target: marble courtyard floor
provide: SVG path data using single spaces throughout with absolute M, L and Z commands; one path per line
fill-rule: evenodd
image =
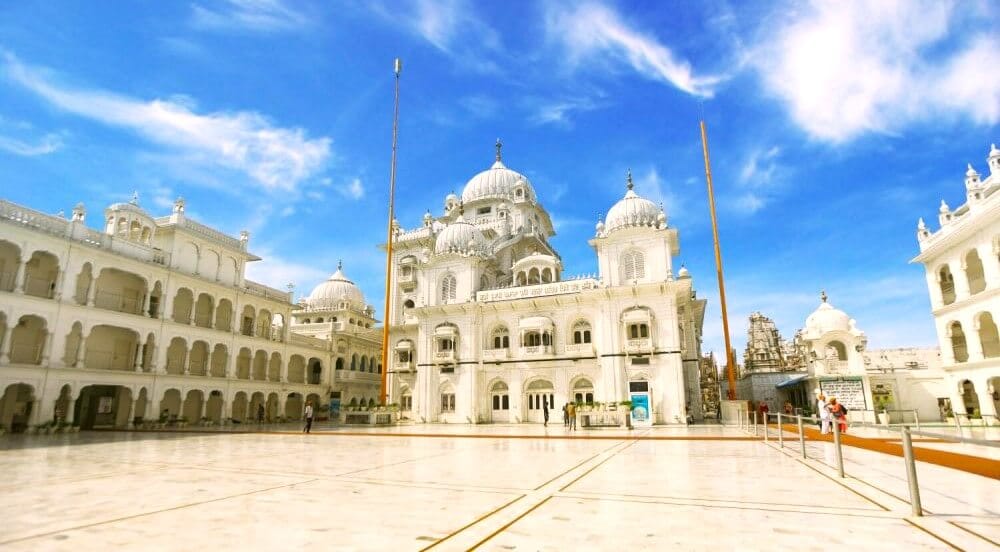
M 918 471 L 926 517 L 911 518 L 902 458 L 853 447 L 844 447 L 846 479 L 836 477 L 832 443 L 807 441 L 808 460 L 802 460 L 798 441 L 786 434 L 785 448 L 753 439 L 740 429 L 715 426 L 668 427 L 628 431 L 567 432 L 562 428 L 519 425 L 471 426 L 416 425 L 374 430 L 321 428 L 311 436 L 297 433 L 294 426 L 255 432 L 87 432 L 71 436 L 0 436 L 0 548 L 14 550 L 95 550 L 109 548 L 153 550 L 291 550 L 305 547 L 338 550 L 602 550 L 810 549 L 859 550 L 997 550 L 1000 542 L 1000 480 L 920 462 Z

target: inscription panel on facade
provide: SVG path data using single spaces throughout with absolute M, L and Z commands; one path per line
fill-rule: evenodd
M 845 405 L 849 411 L 859 411 L 868 409 L 861 378 L 850 379 L 821 380 L 819 383 L 822 393 L 827 397 L 836 397 L 839 402 Z
M 597 288 L 598 284 L 597 280 L 591 279 L 582 279 L 519 287 L 477 292 L 476 298 L 477 302 L 491 302 L 513 300 L 574 293 Z

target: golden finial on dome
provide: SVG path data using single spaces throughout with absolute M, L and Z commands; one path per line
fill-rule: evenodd
M 827 293 L 826 295 L 825 290 L 821 290 L 821 294 L 820 297 L 822 302 L 825 303 L 827 302 L 828 298 Z
M 496 150 L 496 162 L 500 162 L 502 157 L 501 152 L 503 146 L 502 142 L 500 138 L 497 138 L 495 146 Z
M 631 169 L 627 169 L 627 190 L 631 191 L 633 189 L 634 185 L 633 183 Z

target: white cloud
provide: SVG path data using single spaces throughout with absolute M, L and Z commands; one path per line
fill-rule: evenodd
M 499 67 L 489 58 L 500 50 L 499 34 L 490 26 L 477 17 L 471 4 L 466 0 L 395 0 L 390 2 L 370 2 L 366 5 L 375 13 L 396 25 L 425 40 L 437 49 L 451 57 L 465 68 L 482 73 L 499 73 Z
M 337 190 L 344 196 L 355 200 L 359 200 L 364 196 L 365 190 L 359 178 L 355 178 L 346 184 L 337 187 Z
M 304 291 L 300 286 L 305 283 L 319 281 L 328 275 L 325 270 L 314 265 L 306 264 L 299 264 L 280 257 L 271 255 L 269 250 L 256 251 L 264 260 L 247 264 L 246 274 L 249 279 L 282 290 L 286 289 L 287 284 L 292 283 L 297 285 L 297 294 Z
M 255 112 L 221 112 L 198 114 L 184 104 L 191 104 L 189 99 L 183 101 L 161 100 L 144 101 L 99 90 L 79 89 L 55 84 L 40 70 L 22 63 L 10 53 L 2 53 L 3 64 L 0 68 L 7 79 L 22 86 L 62 110 L 112 126 L 127 128 L 184 156 L 187 161 L 197 161 L 204 165 L 216 165 L 243 172 L 266 189 L 286 191 L 295 189 L 298 183 L 313 176 L 323 168 L 330 156 L 330 138 L 309 139 L 303 129 L 276 127 L 265 117 Z
M 573 112 L 581 112 L 594 110 L 599 108 L 603 105 L 590 98 L 583 97 L 579 98 L 568 98 L 557 100 L 541 101 L 533 108 L 533 113 L 530 117 L 531 122 L 538 125 L 551 124 L 558 126 L 568 127 L 572 126 L 570 117 Z
M 776 161 L 776 157 L 780 154 L 780 148 L 776 146 L 766 150 L 760 149 L 752 151 L 747 160 L 741 169 L 739 177 L 739 181 L 744 184 L 759 185 L 764 185 L 770 183 L 773 179 L 778 168 Z
M 636 193 L 642 197 L 654 202 L 663 207 L 668 217 L 668 223 L 670 223 L 672 217 L 683 212 L 681 205 L 680 198 L 675 194 L 665 189 L 665 183 L 655 167 L 651 167 L 643 173 L 637 172 L 633 178 Z
M 489 118 L 495 115 L 500 107 L 496 101 L 489 97 L 482 95 L 474 95 L 462 98 L 458 100 L 459 105 L 470 114 L 481 119 Z
M 780 147 L 774 146 L 767 149 L 756 149 L 751 151 L 740 170 L 737 182 L 739 189 L 734 199 L 727 201 L 738 213 L 747 214 L 753 214 L 763 209 L 776 193 L 780 187 L 781 173 L 785 171 L 778 163 L 777 159 L 781 152 Z
M 767 31 L 768 39 L 754 49 L 753 61 L 769 91 L 787 103 L 793 120 L 815 139 L 839 143 L 869 132 L 893 133 L 916 121 L 935 121 L 945 117 L 963 116 L 979 124 L 995 124 L 1000 118 L 1000 75 L 994 69 L 1000 65 L 1000 41 L 996 32 L 996 20 L 969 20 L 976 17 L 975 9 L 957 10 L 955 3 L 932 0 L 884 0 L 876 2 L 815 2 L 798 14 L 784 6 L 781 19 L 790 21 L 785 26 Z
M 711 97 L 720 77 L 696 76 L 689 62 L 679 58 L 653 35 L 631 28 L 613 9 L 598 3 L 571 4 L 553 3 L 545 22 L 547 35 L 566 49 L 569 63 L 576 68 L 585 62 L 596 63 L 608 58 L 625 63 L 642 76 L 666 83 L 692 95 L 702 97 Z
M 46 134 L 36 143 L 31 143 L 10 137 L 6 136 L 0 135 L 0 150 L 16 155 L 30 157 L 50 154 L 62 148 L 63 144 L 61 137 L 56 134 Z
M 206 30 L 246 30 L 260 32 L 278 32 L 298 29 L 309 24 L 309 19 L 280 0 L 222 0 L 213 3 L 212 8 L 201 4 L 192 4 L 191 25 L 196 28 Z

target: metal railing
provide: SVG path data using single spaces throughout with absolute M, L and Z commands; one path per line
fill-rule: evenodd
M 132 314 L 141 314 L 142 305 L 140 300 L 133 297 L 127 297 L 123 295 L 106 291 L 98 290 L 95 294 L 94 303 L 96 307 L 103 309 Z
M 904 464 L 909 491 L 910 502 L 913 516 L 923 516 L 912 438 L 913 435 L 972 445 L 1000 448 L 1000 442 L 937 433 L 911 428 L 906 424 L 896 427 L 881 427 L 887 431 L 899 431 L 902 444 Z M 804 430 L 804 421 L 823 422 L 820 418 L 811 416 L 793 415 L 779 413 L 769 414 L 764 415 L 763 428 L 765 442 L 769 442 L 769 419 L 775 418 L 779 450 L 784 448 L 784 423 L 795 421 L 802 458 L 808 459 Z M 835 467 L 840 478 L 845 478 L 840 423 L 835 417 L 827 420 L 831 426 L 836 463 Z M 757 436 L 757 412 L 748 413 L 744 410 L 740 425 L 745 428 L 752 427 L 754 435 Z

